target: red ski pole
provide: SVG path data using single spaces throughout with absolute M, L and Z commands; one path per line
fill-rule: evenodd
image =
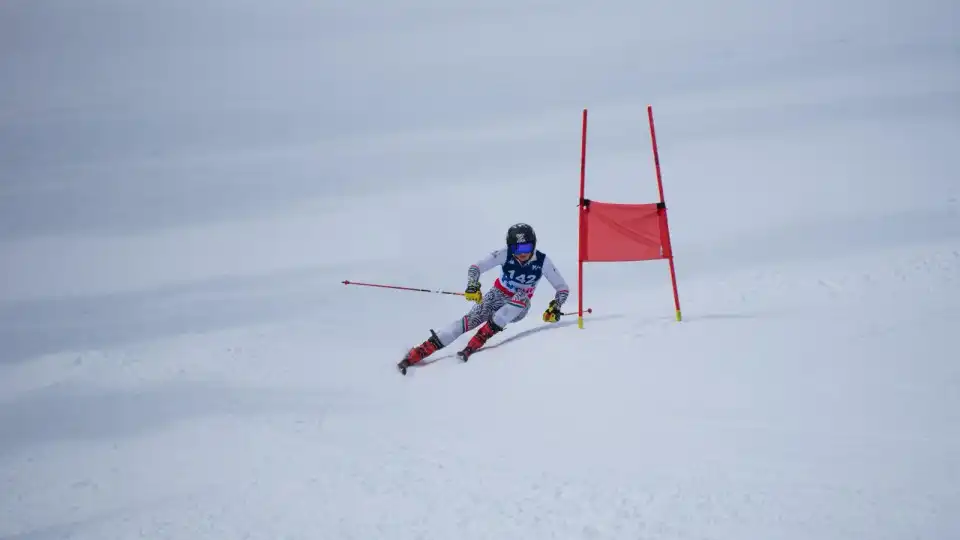
M 451 295 L 464 296 L 464 293 L 451 291 L 430 289 L 391 285 L 368 283 L 345 280 L 341 282 L 345 285 L 351 285 L 373 287 L 409 291 Z M 576 315 L 579 313 L 575 311 L 573 312 L 562 312 L 561 315 L 564 316 Z M 583 313 L 592 313 L 592 308 L 585 309 Z
M 409 291 L 453 295 L 463 296 L 465 293 L 442 290 L 439 290 L 391 285 L 367 283 L 345 280 L 341 283 L 345 285 L 352 285 L 372 287 Z

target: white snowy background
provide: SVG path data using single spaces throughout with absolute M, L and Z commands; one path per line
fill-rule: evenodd
M 488 1 L 8 0 L 0 1 L 0 540 L 97 539 L 819 539 L 949 539 L 960 535 L 960 3 L 948 0 L 726 0 L 556 2 Z M 470 307 L 460 297 L 343 286 L 344 279 L 462 291 L 468 265 L 500 245 L 510 223 L 529 221 L 569 282 L 575 286 L 580 112 L 589 107 L 588 197 L 615 202 L 654 202 L 657 193 L 644 107 L 654 106 L 684 319 L 676 323 L 666 262 L 586 265 L 584 330 L 571 317 L 549 326 L 538 319 L 553 291 L 544 282 L 528 319 L 507 329 L 465 365 L 450 356 L 466 339 L 402 378 L 393 367 L 406 350 Z

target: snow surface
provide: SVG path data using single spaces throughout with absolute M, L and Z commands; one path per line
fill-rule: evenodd
M 831 0 L 559 3 L 494 0 L 478 3 L 176 0 L 135 4 L 118 0 L 9 0 L 0 4 L 0 436 L 0 539 L 541 539 L 944 539 L 960 537 L 960 57 L 958 3 L 945 0 L 842 2 Z M 509 224 L 527 220 L 569 281 L 576 284 L 576 223 L 581 109 L 589 107 L 588 197 L 618 202 L 653 202 L 657 196 L 644 111 L 651 103 L 656 116 L 684 320 L 675 322 L 666 263 L 587 264 L 583 300 L 594 310 L 580 331 L 572 317 L 548 326 L 538 320 L 553 291 L 544 283 L 529 319 L 509 328 L 466 365 L 444 352 L 403 378 L 393 368 L 405 350 L 470 307 L 459 297 L 343 286 L 342 279 L 462 290 L 468 265 L 499 245 Z

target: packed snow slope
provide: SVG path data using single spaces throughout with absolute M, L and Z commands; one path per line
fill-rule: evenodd
M 117 0 L 14 0 L 0 3 L 0 500 L 0 539 L 546 539 L 943 539 L 960 537 L 960 78 L 956 2 L 715 1 L 576 3 L 492 1 L 478 3 L 177 0 L 134 4 Z M 508 328 L 465 365 L 451 356 L 466 338 L 402 378 L 393 367 L 407 349 L 470 308 L 460 297 L 344 286 L 343 279 L 461 291 L 468 265 L 501 245 L 507 227 L 518 220 L 531 223 L 563 274 L 593 311 L 579 330 L 573 317 L 549 326 L 538 319 L 554 291 L 544 282 L 528 319 Z M 684 319 L 676 323 L 666 262 L 587 264 L 583 291 L 576 289 L 576 225 L 581 109 L 589 107 L 588 197 L 615 202 L 654 202 L 657 195 L 645 115 L 649 103 L 656 115 Z

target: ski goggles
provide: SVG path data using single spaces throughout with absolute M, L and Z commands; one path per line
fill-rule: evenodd
M 525 254 L 533 252 L 534 247 L 534 243 L 521 243 L 517 244 L 513 244 L 512 247 L 514 253 Z

